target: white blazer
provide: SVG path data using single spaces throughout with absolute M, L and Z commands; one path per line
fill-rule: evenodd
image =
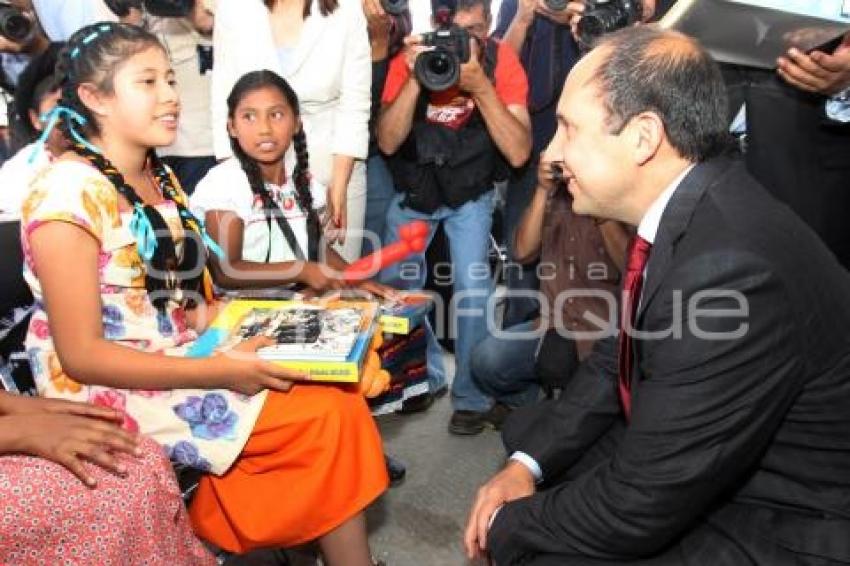
M 368 127 L 371 99 L 371 54 L 366 20 L 359 0 L 339 0 L 339 7 L 327 17 L 322 16 L 315 1 L 310 15 L 305 22 L 289 73 L 282 73 L 273 38 L 267 9 L 261 0 L 217 0 L 214 33 L 215 60 L 212 78 L 212 112 L 215 154 L 219 159 L 231 155 L 226 125 L 227 111 L 226 100 L 234 84 L 244 74 L 254 70 L 271 69 L 284 76 L 298 95 L 310 156 L 310 171 L 320 184 L 329 185 L 334 153 L 365 160 L 368 153 Z

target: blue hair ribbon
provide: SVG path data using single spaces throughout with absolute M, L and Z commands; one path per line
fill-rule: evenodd
M 97 29 L 93 31 L 81 40 L 82 45 L 86 45 L 90 43 L 96 39 L 102 33 L 109 31 L 112 27 L 112 25 L 108 23 L 100 24 Z M 81 46 L 77 46 L 70 52 L 70 56 L 72 59 L 79 56 L 81 51 Z
M 138 253 L 145 261 L 150 261 L 154 253 L 157 246 L 155 231 L 146 214 L 141 203 L 135 203 L 133 214 L 129 226 L 130 230 L 136 241 Z
M 222 260 L 226 259 L 226 255 L 221 247 L 209 235 L 206 229 L 204 221 L 196 216 L 186 209 L 184 209 L 181 214 L 186 218 L 196 223 L 198 227 L 198 230 L 205 245 L 211 252 L 215 253 L 218 258 Z
M 40 117 L 43 122 L 46 122 L 46 126 L 38 139 L 28 160 L 28 164 L 32 165 L 40 151 L 42 151 L 52 131 L 55 127 L 59 119 L 64 115 L 68 120 L 69 131 L 74 140 L 81 145 L 96 153 L 101 153 L 100 149 L 88 142 L 76 129 L 74 123 L 84 127 L 87 123 L 87 119 L 76 111 L 65 106 L 58 105 Z

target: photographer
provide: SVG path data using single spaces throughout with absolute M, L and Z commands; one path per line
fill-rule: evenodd
M 501 38 L 518 54 L 528 76 L 529 86 L 528 108 L 530 113 L 533 145 L 531 158 L 525 166 L 512 172 L 507 188 L 503 215 L 505 240 L 511 261 L 517 263 L 516 251 L 513 246 L 514 234 L 521 216 L 531 202 L 535 187 L 538 157 L 554 134 L 556 128 L 555 109 L 566 76 L 579 55 L 578 47 L 570 32 L 570 18 L 584 7 L 580 2 L 561 3 L 562 10 L 554 10 L 549 6 L 561 0 L 503 0 L 493 35 Z M 519 269 L 506 269 L 505 282 L 509 291 L 506 302 L 503 326 L 507 328 L 523 323 L 533 317 L 538 308 L 538 302 L 528 297 L 512 297 L 510 291 L 536 289 L 539 285 L 534 262 Z
M 412 25 L 410 11 L 406 8 L 397 14 L 388 13 L 379 0 L 363 0 L 363 8 L 368 28 L 372 59 L 371 106 L 369 124 L 369 148 L 366 166 L 367 187 L 365 220 L 361 255 L 365 256 L 373 252 L 374 244 L 373 238 L 377 238 L 379 244 L 383 237 L 389 203 L 395 191 L 390 173 L 378 148 L 376 133 L 376 126 L 383 89 L 386 79 L 390 59 L 402 49 L 404 37 L 410 33 Z
M 493 210 L 493 182 L 506 176 L 507 166 L 520 167 L 529 157 L 531 146 L 530 124 L 526 105 L 527 79 L 516 55 L 507 45 L 487 38 L 491 20 L 489 0 L 461 0 L 454 12 L 443 5 L 433 6 L 434 23 L 439 25 L 439 35 L 424 37 L 441 45 L 434 50 L 423 44 L 423 36 L 407 37 L 404 50 L 390 64 L 377 131 L 379 148 L 386 154 L 398 194 L 392 199 L 387 216 L 386 242 L 396 240 L 398 226 L 417 218 L 429 222 L 432 236 L 439 222 L 443 222 L 452 258 L 455 296 L 462 298 L 455 307 L 458 314 L 455 357 L 457 370 L 452 389 L 453 414 L 449 426 L 450 433 L 475 435 L 483 430 L 492 404 L 471 379 L 470 364 L 471 350 L 487 333 L 483 314 L 490 288 L 487 253 Z M 412 261 L 386 269 L 381 277 L 403 287 L 421 289 L 425 279 L 424 258 L 421 254 Z M 453 72 L 457 73 L 457 83 L 437 92 L 427 90 L 420 82 L 439 83 Z M 431 355 L 428 364 L 439 360 Z
M 43 52 L 47 47 L 48 41 L 41 29 L 36 16 L 28 2 L 18 0 L 14 1 L 0 1 L 0 63 L 0 88 L 13 95 L 19 75 L 27 65 L 31 58 Z
M 21 74 L 32 59 L 46 50 L 49 43 L 41 28 L 29 2 L 21 0 L 6 1 L 0 0 L 0 90 L 13 97 Z M 8 142 L 10 151 L 15 152 L 26 143 L 23 139 L 23 127 L 19 122 L 13 101 L 6 110 L 8 123 Z

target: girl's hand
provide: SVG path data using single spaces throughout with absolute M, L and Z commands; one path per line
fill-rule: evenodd
M 356 285 L 356 288 L 369 294 L 390 300 L 396 300 L 399 296 L 399 292 L 395 289 L 372 280 L 366 280 Z
M 50 399 L 39 397 L 33 397 L 3 393 L 0 408 L 0 414 L 12 415 L 53 414 L 60 414 L 94 418 L 115 423 L 119 425 L 123 422 L 125 416 L 121 412 L 111 408 L 85 403 L 59 399 Z
M 223 376 L 222 387 L 244 395 L 252 396 L 266 389 L 283 392 L 289 391 L 294 380 L 303 380 L 307 378 L 304 373 L 288 369 L 259 358 L 255 353 L 259 348 L 274 345 L 274 340 L 264 336 L 258 336 L 242 342 L 229 351 L 220 353 L 212 358 L 216 366 L 216 373 Z
M 324 232 L 328 242 L 331 244 L 337 242 L 344 245 L 347 225 L 347 192 L 346 187 L 334 188 L 333 181 L 327 191 L 327 206 L 325 211 L 324 226 Z
M 99 418 L 93 418 L 60 412 L 55 413 L 21 414 L 9 418 L 19 421 L 12 426 L 22 432 L 14 451 L 44 458 L 63 465 L 89 487 L 96 487 L 96 480 L 83 463 L 85 461 L 93 463 L 118 476 L 124 476 L 126 472 L 126 464 L 122 463 L 116 453 L 124 453 L 136 456 L 141 456 L 138 437 L 124 430 L 118 425 Z M 53 405 L 61 409 L 68 408 L 57 404 Z
M 342 274 L 330 267 L 325 265 L 313 262 L 306 262 L 303 267 L 299 279 L 301 283 L 307 286 L 309 290 L 315 294 L 320 294 L 329 291 L 338 290 L 345 287 L 345 282 L 341 279 Z

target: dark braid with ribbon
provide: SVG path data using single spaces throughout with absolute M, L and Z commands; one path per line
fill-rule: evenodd
M 187 208 L 185 198 L 175 185 L 174 178 L 152 148 L 148 154 L 148 164 L 151 168 L 153 181 L 165 200 L 175 204 L 185 234 L 182 254 L 178 254 L 172 232 L 156 207 L 145 203 L 116 167 L 85 136 L 100 133 L 92 114 L 80 99 L 77 90 L 81 83 L 91 82 L 104 92 L 111 92 L 114 72 L 120 62 L 150 47 L 164 49 L 155 36 L 139 27 L 126 24 L 99 23 L 82 28 L 70 38 L 57 63 L 56 71 L 62 97 L 49 119 L 46 131 L 58 124 L 76 152 L 104 175 L 133 208 L 130 230 L 135 237 L 138 252 L 146 267 L 145 286 L 155 307 L 161 310 L 173 299 L 192 307 L 195 303 L 193 292 L 202 293 L 205 275 L 206 251 L 201 241 L 220 255 L 220 249 L 207 235 L 202 223 Z
M 319 217 L 313 207 L 306 136 L 302 127 L 293 136 L 292 145 L 296 155 L 296 163 L 293 175 L 293 182 L 299 207 L 307 217 L 308 248 L 305 259 L 316 262 L 318 258 L 318 246 L 321 236 L 321 231 Z M 300 116 L 299 102 L 293 89 L 284 79 L 272 71 L 262 70 L 247 73 L 238 80 L 227 99 L 228 113 L 231 120 L 235 119 L 235 110 L 242 98 L 250 92 L 269 87 L 278 89 L 284 97 L 296 118 Z M 261 200 L 266 219 L 271 227 L 272 216 L 276 213 L 281 224 L 287 223 L 267 187 L 260 168 L 256 161 L 246 154 L 235 137 L 231 136 L 230 140 L 233 153 L 240 163 L 247 177 L 253 194 Z M 286 226 L 281 226 L 285 236 Z M 293 249 L 294 254 L 298 255 L 299 250 Z

